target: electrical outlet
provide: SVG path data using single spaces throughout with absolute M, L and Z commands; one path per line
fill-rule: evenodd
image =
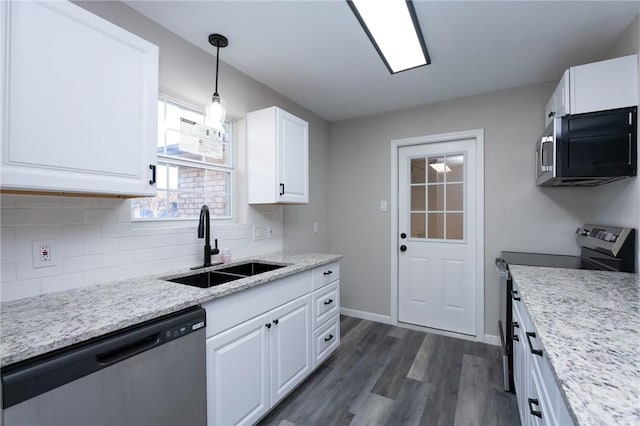
M 269 225 L 267 225 L 267 238 L 269 238 L 269 239 L 273 237 L 273 228 Z
M 265 235 L 266 231 L 264 226 L 253 226 L 253 241 L 263 240 L 264 239 L 268 237 Z
M 40 240 L 36 241 L 32 241 L 32 245 L 33 263 L 34 268 L 39 268 L 53 266 L 57 264 L 55 244 L 55 240 Z

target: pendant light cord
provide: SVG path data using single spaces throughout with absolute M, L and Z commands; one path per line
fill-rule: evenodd
M 220 47 L 218 42 L 217 48 L 216 59 L 216 70 L 215 87 L 215 91 L 214 96 L 219 96 L 218 91 L 218 83 L 219 63 L 219 51 Z

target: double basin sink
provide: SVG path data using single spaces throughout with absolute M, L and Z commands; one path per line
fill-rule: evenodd
M 207 288 L 223 284 L 232 281 L 256 275 L 285 267 L 285 265 L 278 265 L 255 262 L 252 262 L 223 268 L 213 271 L 204 272 L 185 276 L 168 279 L 168 281 L 203 288 Z

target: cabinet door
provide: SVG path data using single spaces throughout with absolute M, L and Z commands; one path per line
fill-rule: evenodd
M 307 376 L 312 370 L 312 359 L 311 352 L 312 348 L 311 335 L 311 295 L 306 295 L 271 311 L 271 321 L 273 325 L 270 329 L 271 337 L 271 405 L 275 404 Z
M 207 340 L 207 397 L 208 425 L 219 425 L 251 424 L 255 422 L 270 408 L 269 399 L 269 344 L 270 332 L 267 323 L 272 329 L 268 313 L 246 322 Z
M 4 129 L 1 158 L 3 189 L 39 191 L 129 195 L 156 195 L 156 186 L 150 183 L 152 172 L 149 167 L 156 164 L 158 68 L 158 47 L 69 2 L 29 2 L 17 1 L 0 3 L 2 28 L 0 38 L 0 56 L 4 62 L 1 86 L 4 110 L 0 111 L 0 128 Z
M 279 202 L 292 203 L 308 203 L 308 123 L 289 113 L 278 108 L 276 112 L 277 128 L 278 173 L 279 195 Z

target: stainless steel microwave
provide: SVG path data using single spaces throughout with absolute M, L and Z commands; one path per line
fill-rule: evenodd
M 596 186 L 637 175 L 637 107 L 630 107 L 611 110 L 564 116 L 553 119 L 536 145 L 536 182 L 538 186 Z

